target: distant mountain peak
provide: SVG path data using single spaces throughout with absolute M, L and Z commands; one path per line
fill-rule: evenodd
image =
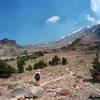
M 1 40 L 0 41 L 5 42 L 17 42 L 15 40 L 7 39 L 9 38 L 5 38 Z
M 67 36 L 62 36 L 57 39 L 54 41 L 58 41 L 65 38 Z

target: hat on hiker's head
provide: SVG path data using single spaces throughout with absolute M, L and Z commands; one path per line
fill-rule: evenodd
M 36 70 L 37 71 L 35 72 L 40 74 L 40 69 Z

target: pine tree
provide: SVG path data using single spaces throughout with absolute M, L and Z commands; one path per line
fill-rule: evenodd
M 95 58 L 94 58 L 92 63 L 93 65 L 92 64 L 93 70 L 91 70 L 91 74 L 93 78 L 94 81 L 96 82 L 100 82 L 100 67 L 99 54 L 97 53 Z
M 93 65 L 94 70 L 97 70 L 95 71 L 100 72 L 100 65 L 99 58 L 99 54 L 97 53 L 95 58 L 94 59 L 92 63 Z
M 24 71 L 24 69 L 25 61 L 21 58 L 17 60 L 17 63 L 18 73 L 23 73 Z
M 62 65 L 66 65 L 67 63 L 67 59 L 63 57 L 62 58 Z

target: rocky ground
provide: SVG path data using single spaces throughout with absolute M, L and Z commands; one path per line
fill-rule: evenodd
M 91 55 L 81 54 L 72 53 L 68 54 L 60 53 L 59 56 L 61 56 L 63 55 L 68 58 L 68 60 L 69 64 L 64 66 L 59 65 L 57 66 L 52 66 L 54 67 L 48 66 L 48 67 L 41 70 L 41 85 L 39 86 L 35 86 L 35 82 L 34 77 L 35 72 L 34 70 L 31 72 L 26 72 L 22 74 L 15 75 L 11 77 L 8 79 L 0 79 L 0 100 L 28 100 L 28 98 L 31 98 L 30 100 L 34 100 L 35 99 L 38 100 L 89 100 L 90 93 L 91 94 L 97 93 L 99 96 L 100 92 L 100 83 L 91 83 L 91 82 L 87 80 L 92 78 L 91 77 L 89 70 L 91 66 L 91 62 L 93 58 L 94 55 L 92 53 Z M 46 56 L 41 59 L 47 59 L 49 55 L 47 54 Z M 27 97 L 26 98 L 26 99 L 23 98 Z M 18 99 L 19 98 L 21 99 Z

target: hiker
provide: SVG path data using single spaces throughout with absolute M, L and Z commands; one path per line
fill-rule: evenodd
M 37 70 L 35 75 L 36 85 L 39 86 L 40 86 L 40 77 L 41 79 L 40 74 L 40 70 Z

